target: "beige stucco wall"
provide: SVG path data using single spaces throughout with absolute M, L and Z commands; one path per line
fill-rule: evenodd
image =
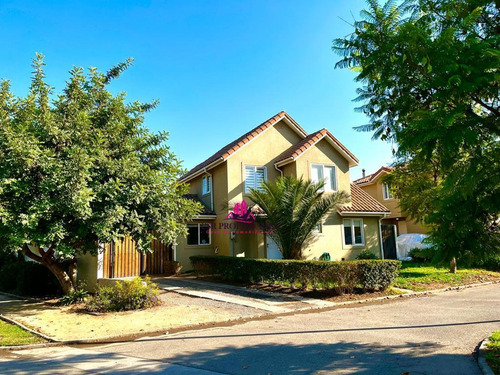
M 269 128 L 262 134 L 251 141 L 227 160 L 228 182 L 228 201 L 240 202 L 244 198 L 249 199 L 244 193 L 244 166 L 248 165 L 265 166 L 267 171 L 267 180 L 272 181 L 281 175 L 280 172 L 275 169 L 274 164 L 280 154 L 301 139 L 289 126 L 281 121 L 274 126 Z
M 369 185 L 361 186 L 359 187 L 362 189 L 389 209 L 392 212 L 385 219 L 400 218 L 402 217 L 406 219 L 397 221 L 398 235 L 408 233 L 427 233 L 429 229 L 407 216 L 406 212 L 402 212 L 399 204 L 399 200 L 394 198 L 388 199 L 383 199 L 383 185 L 382 178 L 386 173 L 382 173 L 381 177 L 378 178 L 375 183 Z
M 306 180 L 310 180 L 311 176 L 311 164 L 318 163 L 316 164 L 335 165 L 336 167 L 338 190 L 350 193 L 350 177 L 348 161 L 330 145 L 326 139 L 322 139 L 298 158 L 295 163 L 296 165 L 296 174 L 298 178 L 302 177 Z
M 98 263 L 98 257 L 90 254 L 91 253 L 87 253 L 77 257 L 77 275 L 78 281 L 84 281 L 86 285 L 87 290 L 94 291 L 97 285 Z
M 363 220 L 365 243 L 363 246 L 344 245 L 343 236 L 343 218 L 337 213 L 331 213 L 324 221 L 322 227 L 322 233 L 318 233 L 314 242 L 311 242 L 303 254 L 306 259 L 319 258 L 325 252 L 329 252 L 332 260 L 351 260 L 356 258 L 362 250 L 369 250 L 379 257 L 381 257 L 379 242 L 378 218 L 368 217 L 349 217 L 349 219 L 354 218 Z

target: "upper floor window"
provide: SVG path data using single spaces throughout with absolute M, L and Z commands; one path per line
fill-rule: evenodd
M 245 193 L 250 193 L 250 189 L 261 189 L 261 185 L 266 179 L 266 168 L 263 166 L 255 166 L 245 165 L 245 187 L 244 189 Z
M 393 197 L 391 189 L 389 185 L 385 183 L 382 185 L 383 191 L 383 199 L 392 199 Z
M 343 223 L 344 231 L 344 245 L 355 245 L 359 246 L 364 245 L 364 236 L 363 219 L 344 219 Z
M 324 183 L 324 191 L 337 191 L 336 170 L 335 166 L 330 165 L 316 164 L 311 164 L 311 181 L 316 183 L 323 179 Z
M 204 176 L 202 179 L 202 193 L 203 195 L 207 194 L 211 192 L 211 176 Z

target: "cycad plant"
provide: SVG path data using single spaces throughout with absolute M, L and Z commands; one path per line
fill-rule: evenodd
M 276 242 L 285 259 L 301 259 L 303 250 L 313 238 L 313 231 L 326 215 L 348 201 L 349 195 L 344 192 L 325 193 L 323 189 L 325 184 L 321 181 L 317 183 L 291 177 L 281 177 L 272 182 L 264 182 L 259 189 L 251 189 L 250 197 L 265 213 L 267 222 L 272 228 L 271 238 Z

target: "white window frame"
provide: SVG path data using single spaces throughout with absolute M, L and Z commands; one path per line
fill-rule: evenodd
M 323 232 L 323 225 L 321 222 L 317 224 L 313 230 L 313 233 L 318 234 L 322 234 Z
M 186 245 L 189 246 L 207 246 L 211 245 L 211 230 L 209 230 L 209 242 L 205 244 L 203 244 L 202 245 L 200 236 L 201 230 L 201 225 L 211 225 L 208 223 L 199 223 L 195 224 L 187 224 L 188 227 L 192 227 L 196 226 L 197 227 L 197 231 L 198 237 L 197 244 L 188 244 L 187 236 L 186 238 Z
M 333 190 L 331 187 L 327 187 L 326 184 L 326 180 L 325 184 L 321 190 L 321 191 L 330 192 L 337 192 L 338 190 L 338 178 L 337 169 L 336 165 L 332 164 L 311 163 L 310 166 L 310 176 L 312 177 L 312 173 L 313 167 L 322 167 L 323 180 L 325 180 L 325 175 L 326 175 L 325 170 L 327 168 L 333 168 L 334 172 Z
M 256 170 L 259 169 L 263 169 L 264 173 L 264 181 L 267 181 L 267 167 L 262 165 L 243 165 L 243 176 L 244 190 L 244 194 L 249 194 L 250 192 L 251 191 L 247 190 L 246 177 L 246 168 L 251 166 L 254 170 L 254 186 L 258 189 L 256 186 L 256 179 L 255 181 L 256 175 Z
M 347 218 L 343 220 L 342 227 L 342 234 L 343 238 L 344 246 L 353 246 L 358 247 L 365 246 L 364 225 L 363 219 L 361 218 Z M 356 243 L 354 225 L 354 220 L 358 220 L 361 221 L 361 235 L 362 243 Z M 353 242 L 352 244 L 348 244 L 346 243 L 345 232 L 346 221 L 350 221 L 351 235 L 351 236 Z
M 212 189 L 212 180 L 211 176 L 207 175 L 202 178 L 202 195 L 206 195 L 211 193 Z M 205 190 L 205 185 L 207 188 L 207 190 Z M 205 183 L 205 181 L 208 181 L 208 183 Z
M 393 199 L 393 195 L 391 194 L 389 184 L 385 183 L 382 184 L 383 195 L 383 199 L 386 200 Z

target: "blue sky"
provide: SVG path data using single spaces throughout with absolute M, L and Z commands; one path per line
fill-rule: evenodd
M 308 133 L 326 127 L 360 159 L 360 165 L 350 171 L 353 178 L 360 177 L 362 167 L 370 173 L 392 160 L 392 146 L 384 141 L 371 141 L 371 134 L 356 132 L 353 127 L 368 122 L 364 115 L 356 113 L 354 74 L 347 70 L 334 70 L 334 63 L 340 58 L 330 50 L 333 38 L 346 36 L 352 29 L 344 20 L 351 21 L 364 6 L 365 1 L 351 0 L 195 1 L 30 1 L 2 0 L 0 7 L 0 77 L 11 81 L 14 94 L 25 95 L 29 84 L 30 62 L 36 51 L 46 55 L 47 82 L 60 91 L 72 66 L 95 67 L 104 70 L 128 57 L 135 58 L 134 66 L 110 87 L 115 92 L 126 91 L 130 100 L 160 100 L 160 106 L 146 117 L 146 125 L 154 130 L 166 130 L 170 133 L 169 146 L 184 162 L 185 168 L 190 168 L 210 155 L 221 147 L 280 111 L 285 109 Z

